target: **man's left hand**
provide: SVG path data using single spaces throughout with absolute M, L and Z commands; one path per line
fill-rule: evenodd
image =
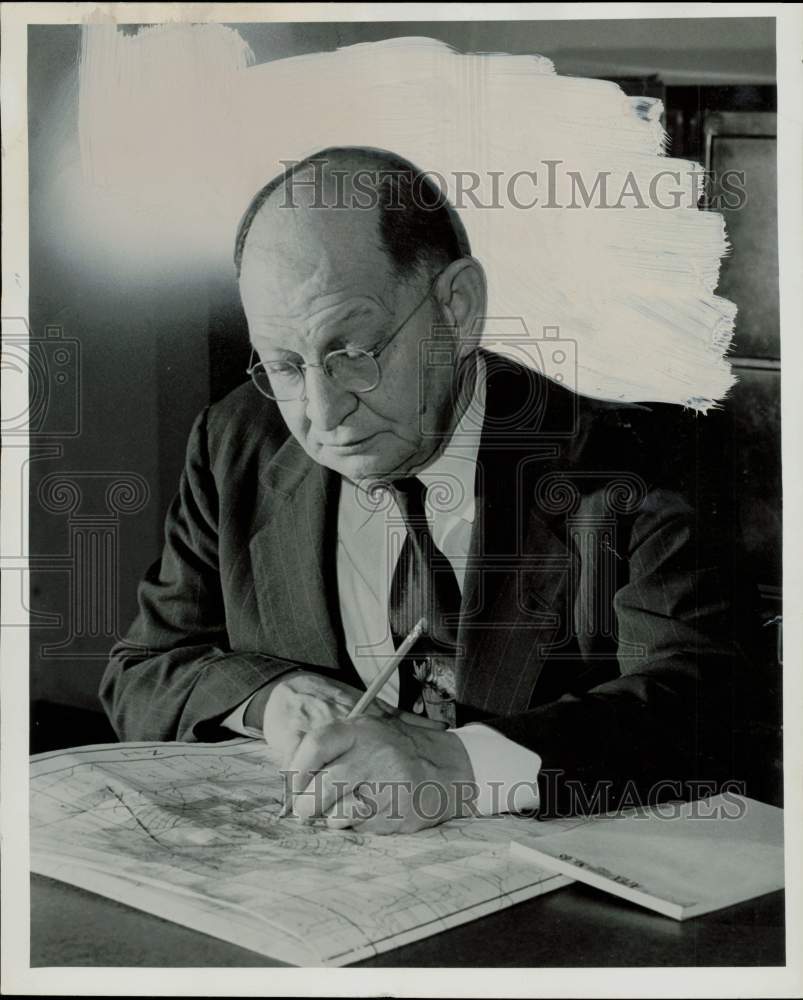
M 288 814 L 307 821 L 322 816 L 330 828 L 341 829 L 351 827 L 373 833 L 411 833 L 458 816 L 472 815 L 471 803 L 476 797 L 473 770 L 461 740 L 454 733 L 393 718 L 363 717 L 352 720 L 336 721 L 309 731 L 304 737 L 286 767 Z

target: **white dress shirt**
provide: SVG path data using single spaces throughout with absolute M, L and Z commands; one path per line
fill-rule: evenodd
M 388 620 L 388 600 L 395 566 L 406 535 L 405 521 L 389 490 L 369 492 L 342 478 L 338 518 L 337 575 L 340 609 L 348 652 L 362 680 L 368 685 L 395 651 Z M 483 360 L 478 356 L 475 393 L 449 442 L 436 460 L 415 474 L 427 486 L 426 513 L 433 540 L 452 565 L 462 594 L 474 520 L 476 463 L 484 417 L 485 370 Z M 485 725 L 471 724 L 451 730 L 467 750 L 478 789 L 476 809 L 481 815 L 536 808 L 538 804 L 536 778 L 541 765 L 540 757 Z M 245 702 L 226 719 L 223 725 L 245 735 L 261 737 L 261 733 L 244 726 Z M 378 696 L 393 705 L 398 705 L 398 675 L 393 675 Z

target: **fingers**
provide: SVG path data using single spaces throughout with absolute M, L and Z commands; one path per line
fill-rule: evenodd
M 274 752 L 279 760 L 284 761 L 290 760 L 305 735 L 304 731 L 291 728 L 277 727 L 266 728 L 263 734 L 267 747 Z
M 328 811 L 326 815 L 326 825 L 331 829 L 339 830 L 351 828 L 359 824 L 359 799 L 353 793 L 348 792 L 339 799 Z
M 446 811 L 434 808 L 441 802 L 429 803 L 439 784 L 439 761 L 443 755 L 442 740 L 452 741 L 449 735 L 441 735 L 443 725 L 426 719 L 416 735 L 399 719 L 358 719 L 351 721 L 336 721 L 312 730 L 304 736 L 286 766 L 285 814 L 305 822 L 321 816 L 333 830 L 358 826 L 370 833 L 409 832 L 447 819 Z M 426 810 L 417 809 L 416 804 L 426 806 Z M 422 775 L 430 779 L 422 782 Z
M 339 798 L 328 810 L 325 815 L 327 827 L 334 830 L 358 829 L 362 832 L 376 834 L 385 834 L 402 832 L 405 826 L 404 819 L 398 812 L 399 804 L 391 791 L 385 788 L 377 788 L 376 783 L 363 783 L 358 784 Z
M 353 727 L 338 721 L 315 729 L 305 734 L 286 766 L 286 809 L 295 808 L 301 793 L 310 785 L 316 774 L 343 754 L 353 747 L 356 739 L 356 734 Z
M 267 702 L 262 719 L 262 730 L 265 741 L 278 755 L 282 762 L 286 765 L 306 732 L 346 717 L 353 701 L 347 694 L 341 694 L 335 689 L 335 700 L 316 697 L 309 693 L 293 690 L 289 685 L 276 691 Z
M 424 715 L 420 715 L 404 710 L 398 710 L 397 718 L 406 724 L 420 728 L 444 731 L 449 727 L 446 722 L 431 719 Z
M 384 717 L 389 717 L 398 719 L 407 724 L 429 729 L 438 730 L 444 730 L 448 728 L 447 723 L 437 720 L 430 719 L 425 715 L 420 715 L 394 706 L 382 699 L 377 698 L 371 708 L 378 706 L 379 710 L 378 714 Z
M 350 710 L 352 703 L 347 697 L 336 692 L 333 698 L 321 698 L 304 694 L 298 697 L 298 702 L 295 709 L 301 720 L 300 728 L 307 731 L 345 717 Z
M 359 828 L 361 833 L 382 835 L 412 832 L 420 827 L 412 807 L 412 790 L 406 783 L 380 782 L 365 785 L 364 794 L 360 795 L 361 786 L 357 786 L 354 791 L 357 802 L 355 807 L 355 817 L 351 824 L 351 828 Z
M 371 796 L 367 797 L 361 794 L 359 785 L 340 797 L 328 811 L 326 815 L 326 823 L 329 828 L 338 830 L 361 827 L 364 823 L 373 819 L 377 811 L 377 805 Z
M 377 698 L 375 701 L 368 705 L 363 714 L 381 718 L 398 714 L 398 709 L 394 708 L 391 704 L 381 699 Z
M 327 815 L 345 796 L 353 796 L 354 779 L 345 767 L 336 763 L 327 766 L 316 772 L 309 784 L 298 793 L 293 800 L 293 815 L 302 822 L 308 822 L 315 818 Z

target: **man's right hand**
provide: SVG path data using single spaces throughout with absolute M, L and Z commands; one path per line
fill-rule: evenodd
M 266 742 L 280 754 L 283 760 L 289 760 L 307 732 L 335 721 L 345 719 L 364 692 L 337 680 L 313 673 L 299 670 L 282 676 L 264 687 L 253 698 L 246 709 L 245 724 L 262 730 Z M 377 698 L 366 710 L 365 715 L 381 718 L 399 718 L 419 726 L 442 729 L 442 724 L 399 709 Z

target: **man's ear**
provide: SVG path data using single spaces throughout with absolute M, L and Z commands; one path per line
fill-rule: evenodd
M 436 284 L 436 294 L 447 322 L 457 327 L 461 340 L 472 341 L 471 346 L 475 346 L 481 333 L 486 311 L 487 291 L 485 273 L 479 261 L 472 257 L 464 257 L 451 263 L 442 273 Z

